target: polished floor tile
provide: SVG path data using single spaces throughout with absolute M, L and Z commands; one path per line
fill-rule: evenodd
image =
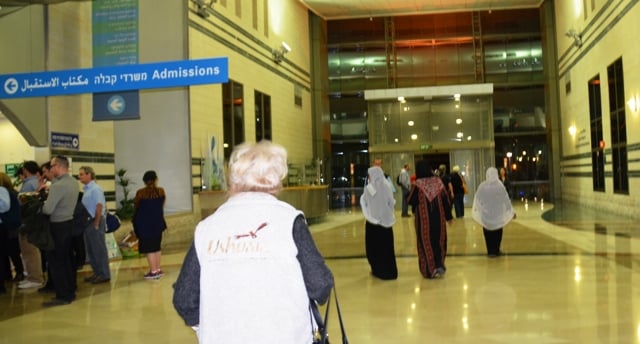
M 447 274 L 440 280 L 424 280 L 418 272 L 413 218 L 399 218 L 394 230 L 399 277 L 396 281 L 382 281 L 371 277 L 364 253 L 364 220 L 358 209 L 333 212 L 326 220 L 310 225 L 316 243 L 334 274 L 348 337 L 352 343 L 640 343 L 640 294 L 638 289 L 640 246 L 636 222 L 615 217 L 593 218 L 593 210 L 576 214 L 569 208 L 546 214 L 547 222 L 542 219 L 543 212 L 553 207 L 549 204 L 515 202 L 518 218 L 505 228 L 502 249 L 505 255 L 495 259 L 487 259 L 481 228 L 469 218 L 455 220 L 448 230 Z M 0 295 L 0 343 L 195 343 L 192 329 L 184 326 L 171 305 L 172 288 L 187 247 L 173 247 L 164 250 L 162 261 L 166 276 L 156 281 L 143 280 L 147 262 L 144 258 L 123 260 L 111 263 L 112 279 L 108 284 L 90 285 L 81 280 L 90 274 L 87 267 L 79 273 L 78 299 L 69 305 L 44 309 L 41 304 L 52 296 L 39 294 L 34 289 L 23 291 L 10 284 L 8 294 Z M 330 317 L 329 331 L 334 343 L 339 342 L 339 328 L 334 305 Z

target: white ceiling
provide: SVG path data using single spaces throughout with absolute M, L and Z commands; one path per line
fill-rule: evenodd
M 532 8 L 539 8 L 544 0 L 300 0 L 305 6 L 318 15 L 328 20 L 354 18 L 407 15 L 454 12 L 483 11 L 507 9 Z

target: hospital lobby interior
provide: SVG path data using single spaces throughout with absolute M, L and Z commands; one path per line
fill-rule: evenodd
M 118 253 L 110 262 L 111 281 L 94 285 L 83 281 L 93 273 L 88 263 L 78 270 L 77 298 L 70 305 L 48 308 L 42 306 L 52 296 L 6 281 L 7 294 L 0 294 L 0 344 L 65 343 L 197 343 L 195 332 L 183 322 L 172 305 L 173 289 L 198 221 L 214 211 L 227 196 L 205 179 L 212 161 L 206 152 L 216 136 L 220 158 L 226 160 L 234 144 L 268 138 L 288 149 L 290 163 L 281 198 L 305 212 L 316 245 L 332 274 L 349 343 L 640 343 L 640 269 L 640 221 L 638 189 L 640 178 L 640 140 L 633 133 L 640 129 L 640 59 L 637 48 L 625 39 L 640 24 L 640 0 L 250 0 L 168 0 L 155 18 L 148 13 L 160 0 L 121 0 L 135 5 L 141 20 L 138 48 L 140 63 L 226 56 L 229 62 L 229 83 L 140 91 L 141 118 L 133 121 L 92 121 L 89 94 L 0 100 L 0 165 L 8 166 L 30 154 L 41 163 L 57 153 L 70 156 L 74 178 L 82 164 L 95 167 L 109 207 L 114 212 L 121 197 L 115 169 L 126 166 L 133 181 L 140 179 L 143 170 L 154 167 L 168 192 L 167 223 L 162 249 L 162 278 L 144 279 L 148 266 L 144 255 Z M 420 274 L 414 215 L 401 217 L 401 191 L 395 190 L 394 241 L 398 279 L 382 280 L 372 276 L 365 252 L 365 219 L 359 204 L 369 168 L 378 159 L 393 181 L 406 163 L 413 167 L 422 158 L 434 165 L 461 166 L 472 190 L 465 197 L 466 216 L 447 225 L 446 273 L 439 279 L 426 279 Z M 0 0 L 0 46 L 13 41 L 5 28 L 36 13 L 45 31 L 44 40 L 29 43 L 43 47 L 46 63 L 23 66 L 0 61 L 0 74 L 91 67 L 91 27 L 92 2 L 118 3 L 114 0 Z M 500 257 L 488 257 L 482 227 L 470 217 L 475 188 L 483 181 L 487 166 L 505 167 L 512 184 L 510 195 L 517 217 L 505 226 Z M 53 147 L 50 137 L 55 131 L 81 140 L 81 150 Z M 329 313 L 328 331 L 332 344 L 342 341 L 335 302 Z M 175 29 L 184 39 L 154 38 L 145 46 L 155 24 L 162 34 Z M 132 226 L 125 220 L 120 230 L 109 235 L 118 245 Z M 165 20 L 179 7 L 180 20 Z M 163 141 L 149 132 L 175 138 Z M 282 21 L 289 31 L 275 32 Z M 70 46 L 77 52 L 61 53 Z

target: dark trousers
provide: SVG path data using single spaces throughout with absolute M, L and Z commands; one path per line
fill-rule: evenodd
M 503 230 L 502 228 L 495 230 L 488 230 L 485 228 L 483 228 L 483 232 L 488 255 L 493 256 L 500 255 L 500 247 L 502 238 Z
M 47 277 L 46 279 L 46 283 L 45 287 L 51 289 L 53 289 L 53 280 L 51 277 L 51 271 L 47 259 L 48 252 L 43 250 L 40 250 L 41 256 L 41 260 L 43 275 L 45 272 Z
M 76 279 L 76 271 L 73 260 L 72 245 L 72 221 L 54 222 L 50 223 L 50 229 L 54 243 L 54 249 L 47 253 L 47 258 L 49 266 L 50 276 L 53 280 L 57 299 L 68 301 L 72 301 L 75 299 Z
M 86 250 L 85 239 L 83 234 L 75 236 L 72 236 L 72 240 L 71 244 L 73 256 L 73 265 L 76 270 L 82 268 L 86 261 Z
M 456 218 L 463 218 L 464 216 L 464 194 L 462 193 L 457 193 L 459 194 L 454 194 L 453 202 L 455 210 L 456 216 Z
M 7 243 L 7 252 L 10 259 L 13 264 L 15 271 L 15 276 L 23 275 L 24 271 L 24 268 L 22 260 L 18 237 L 9 237 Z M 9 272 L 9 279 L 11 276 L 11 272 Z
M 4 263 L 8 263 L 7 242 L 7 232 L 0 224 L 0 256 L 1 260 L 0 261 L 4 264 L 0 264 L 0 293 L 6 292 L 5 286 L 5 282 L 8 278 L 7 271 L 8 270 Z
M 402 201 L 401 212 L 401 216 L 408 216 L 408 206 L 407 197 L 409 193 L 410 189 L 404 187 L 400 187 L 402 188 Z

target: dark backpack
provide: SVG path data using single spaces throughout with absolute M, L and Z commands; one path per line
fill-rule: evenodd
M 6 212 L 0 214 L 0 219 L 2 222 L 1 227 L 8 231 L 10 237 L 17 237 L 20 228 L 22 224 L 20 208 L 20 204 L 17 193 L 13 191 L 8 190 L 10 201 L 10 209 Z
M 402 186 L 402 184 L 400 180 L 400 175 L 398 175 L 396 179 L 396 182 L 398 186 Z

